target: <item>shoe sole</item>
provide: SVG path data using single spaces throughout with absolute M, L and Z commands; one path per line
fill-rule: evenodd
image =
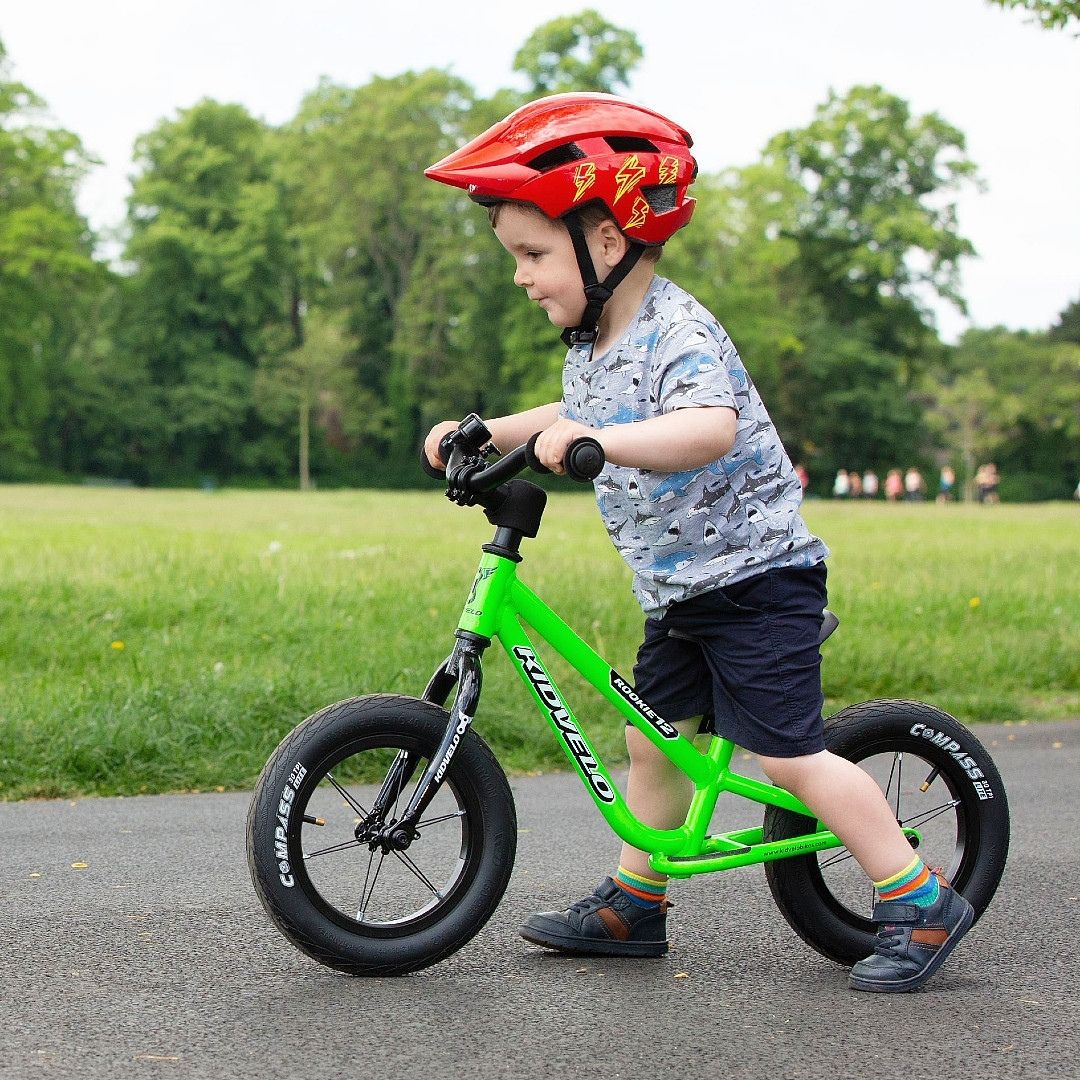
M 850 988 L 862 991 L 890 993 L 909 992 L 919 988 L 939 969 L 974 922 L 974 909 L 968 904 L 962 918 L 938 951 L 922 971 L 905 979 L 886 982 L 864 979 L 853 974 L 849 978 Z
M 668 952 L 669 946 L 667 942 L 621 942 L 613 940 L 609 942 L 583 942 L 580 938 L 551 934 L 543 936 L 537 931 L 523 926 L 519 932 L 522 938 L 531 943 L 552 951 L 574 956 L 648 958 L 660 957 Z

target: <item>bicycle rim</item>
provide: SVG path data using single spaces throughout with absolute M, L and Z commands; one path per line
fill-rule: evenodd
M 395 936 L 414 933 L 439 920 L 464 889 L 475 870 L 474 832 L 479 818 L 466 792 L 448 777 L 416 826 L 417 836 L 405 851 L 384 850 L 366 840 L 367 835 L 399 819 L 429 761 L 428 752 L 409 736 L 387 732 L 351 746 L 317 768 L 306 780 L 292 820 L 296 823 L 289 847 L 301 857 L 295 862 L 297 883 L 323 914 L 350 931 L 373 936 Z M 391 767 L 406 754 L 412 767 L 406 780 L 394 777 Z M 388 794 L 385 813 L 376 819 L 372 811 L 379 793 Z

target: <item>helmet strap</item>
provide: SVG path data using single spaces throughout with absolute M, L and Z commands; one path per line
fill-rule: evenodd
M 631 241 L 625 255 L 611 270 L 603 282 L 598 280 L 587 242 L 584 228 L 577 212 L 565 216 L 563 220 L 570 235 L 583 284 L 586 301 L 586 305 L 580 324 L 576 327 L 564 329 L 561 338 L 567 347 L 583 344 L 594 344 L 598 335 L 598 324 L 605 305 L 617 287 L 631 271 L 645 250 L 643 245 Z

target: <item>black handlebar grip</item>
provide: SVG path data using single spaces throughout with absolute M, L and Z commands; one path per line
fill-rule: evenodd
M 602 470 L 606 461 L 603 449 L 597 440 L 590 437 L 583 437 L 573 441 L 567 449 L 564 459 L 564 468 L 567 476 L 578 482 L 591 482 Z M 550 469 L 541 464 L 535 453 L 534 446 L 540 432 L 532 436 L 526 445 L 526 460 L 532 470 L 539 473 L 551 473 Z
M 531 470 L 537 473 L 544 474 L 552 472 L 539 461 L 535 453 L 535 444 L 541 433 L 536 431 L 529 439 L 525 445 L 525 454 L 526 462 Z
M 606 460 L 604 450 L 598 441 L 590 437 L 583 437 L 573 441 L 565 454 L 564 465 L 568 476 L 579 482 L 590 482 L 597 477 L 604 467 Z
M 445 480 L 445 471 L 436 467 L 430 462 L 425 449 L 421 447 L 420 456 L 421 468 L 426 475 L 434 479 Z M 443 437 L 440 441 L 438 451 L 441 460 L 448 462 L 454 447 L 453 433 Z
M 424 448 L 420 449 L 420 464 L 422 469 L 425 474 L 433 479 L 442 480 L 446 479 L 444 471 L 434 466 L 430 461 Z

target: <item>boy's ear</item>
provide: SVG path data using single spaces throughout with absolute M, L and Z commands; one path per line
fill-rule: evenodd
M 626 237 L 612 219 L 606 219 L 597 226 L 597 236 L 601 243 L 603 258 L 607 266 L 613 266 L 619 263 L 625 254 L 629 245 Z

